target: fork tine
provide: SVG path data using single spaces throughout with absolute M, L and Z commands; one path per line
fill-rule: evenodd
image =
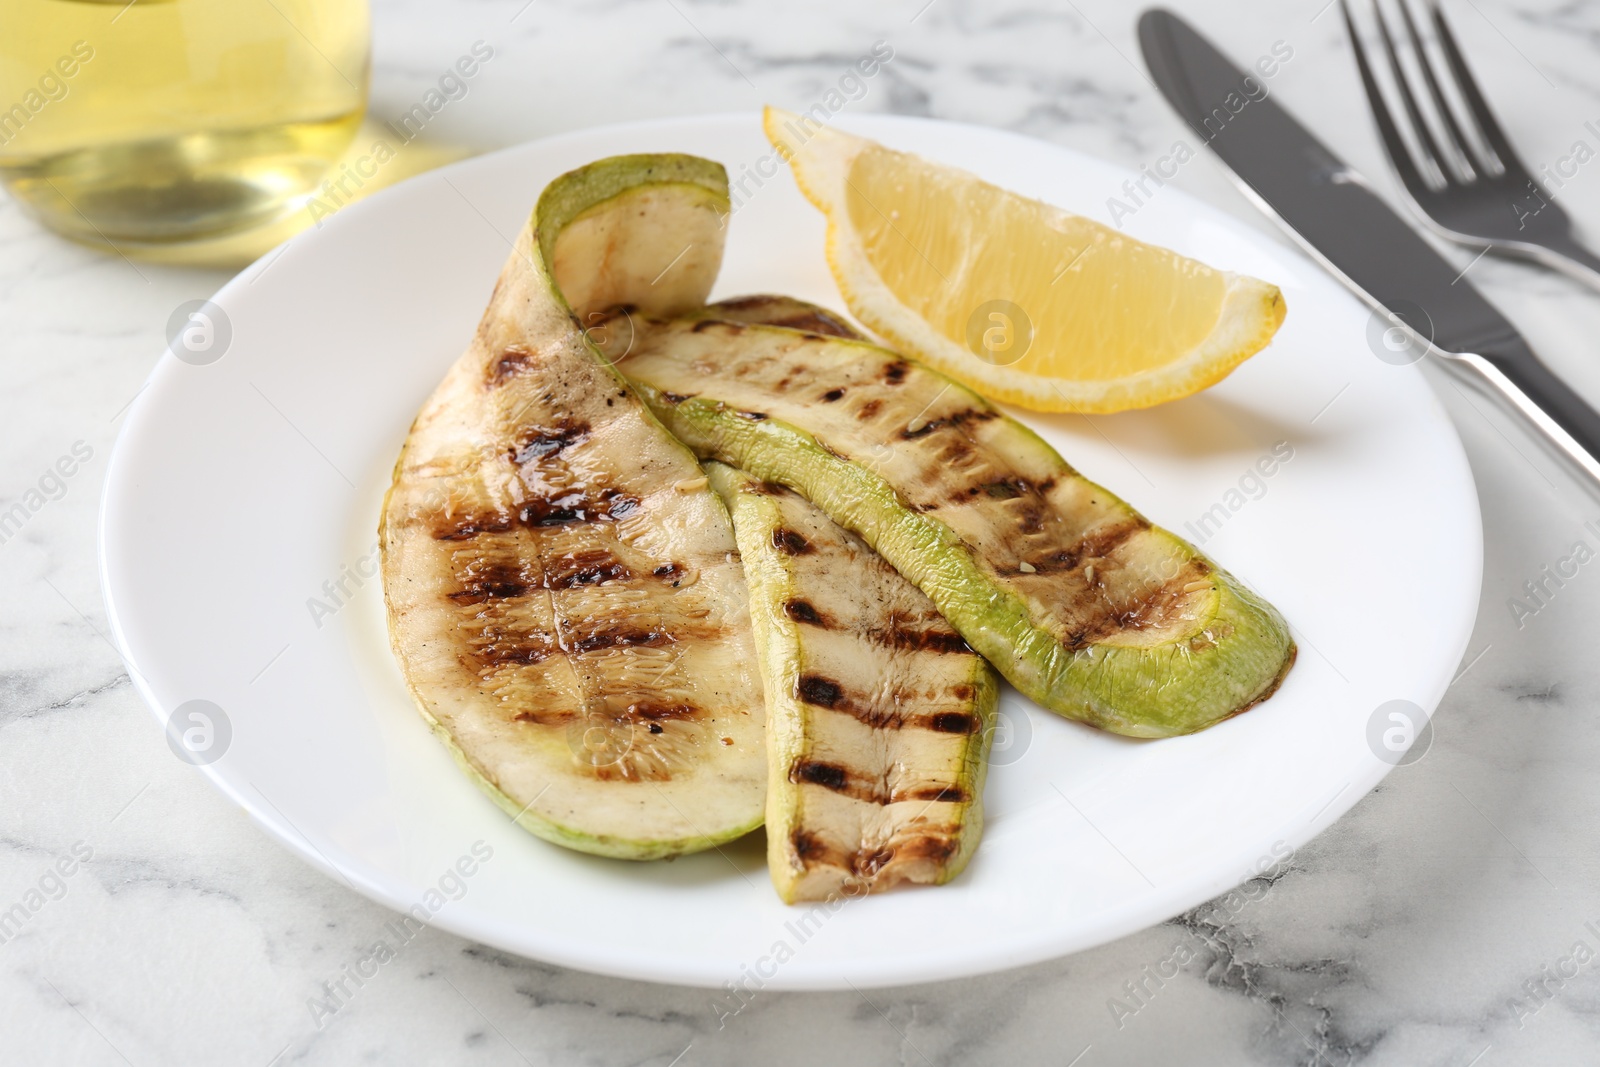
M 1447 158 L 1441 150 L 1423 117 L 1403 67 L 1387 20 L 1382 11 L 1381 0 L 1373 0 L 1373 7 L 1391 70 L 1415 137 L 1422 146 L 1425 154 L 1431 157 L 1438 175 L 1448 185 L 1455 183 Z
M 1509 171 L 1518 159 L 1480 91 L 1438 3 L 1434 0 L 1430 4 L 1431 14 L 1442 49 L 1453 73 L 1455 82 L 1475 119 L 1481 134 L 1495 155 L 1502 169 Z
M 1405 26 L 1434 105 L 1458 154 L 1457 159 L 1467 166 L 1469 181 L 1473 171 L 1492 172 L 1492 167 L 1473 143 L 1467 138 L 1445 96 L 1435 70 L 1435 61 L 1430 58 L 1425 48 L 1422 36 L 1412 15 L 1410 0 L 1399 0 Z
M 1419 198 L 1433 191 L 1414 162 L 1410 148 L 1402 138 L 1378 86 L 1351 15 L 1347 0 L 1340 0 L 1341 9 L 1365 92 L 1382 140 L 1392 163 L 1407 188 Z

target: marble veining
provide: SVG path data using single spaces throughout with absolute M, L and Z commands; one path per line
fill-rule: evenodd
M 61 242 L 0 200 L 0 502 L 13 501 L 79 440 L 94 454 L 0 553 L 0 911 L 25 901 L 29 918 L 0 943 L 0 1062 L 23 1064 L 645 1064 L 855 1063 L 1451 1065 L 1590 1063 L 1600 1039 L 1600 724 L 1593 620 L 1600 615 L 1600 579 L 1583 572 L 1535 615 L 1519 618 L 1507 604 L 1600 510 L 1506 422 L 1442 384 L 1438 392 L 1460 426 L 1485 506 L 1486 566 L 1478 627 L 1425 759 L 1397 770 L 1328 832 L 1234 891 L 1165 923 L 1094 951 L 981 978 L 898 989 L 816 994 L 762 993 L 730 1015 L 716 991 L 657 986 L 568 971 L 425 929 L 320 1021 L 307 1009 L 394 917 L 280 850 L 167 749 L 108 642 L 93 553 L 97 498 L 119 418 L 157 357 L 170 310 L 219 287 L 227 274 L 129 262 Z M 1134 7 L 1105 0 L 907 0 L 774 6 L 747 0 L 377 0 L 373 115 L 404 111 L 473 40 L 491 43 L 497 57 L 421 138 L 442 151 L 473 153 L 603 121 L 813 102 L 856 55 L 883 39 L 896 53 L 851 109 L 933 116 L 1008 128 L 1138 167 L 1184 134 L 1138 67 Z M 1559 158 L 1599 112 L 1600 4 L 1570 0 L 1446 2 L 1518 149 L 1534 164 Z M 1295 50 L 1271 88 L 1382 189 L 1394 191 L 1358 91 L 1338 12 L 1320 0 L 1173 2 L 1244 61 L 1283 41 Z M 1449 251 L 1557 367 L 1600 398 L 1600 297 L 1524 266 Z M 1174 183 L 1271 232 L 1209 159 L 1186 164 Z M 1562 202 L 1587 235 L 1600 235 L 1600 164 L 1564 189 Z

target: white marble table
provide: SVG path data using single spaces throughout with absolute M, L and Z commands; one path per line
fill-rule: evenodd
M 530 962 L 430 929 L 319 1030 L 306 1003 L 378 934 L 390 915 L 282 851 L 169 752 L 105 638 L 94 554 L 96 502 L 119 417 L 158 355 L 171 309 L 218 288 L 226 274 L 132 264 L 61 242 L 0 202 L 0 501 L 21 498 L 62 455 L 93 453 L 0 551 L 0 907 L 44 884 L 46 902 L 0 950 L 0 1062 L 23 1064 L 599 1064 L 898 1063 L 1501 1065 L 1592 1062 L 1600 1029 L 1600 791 L 1598 574 L 1586 567 L 1533 616 L 1515 619 L 1508 600 L 1588 532 L 1600 508 L 1495 412 L 1440 388 L 1464 438 L 1484 505 L 1487 571 L 1468 668 L 1440 707 L 1432 751 L 1396 773 L 1272 880 L 1094 952 L 984 978 L 863 994 L 765 994 L 720 1030 L 712 993 L 602 978 Z M 896 56 L 854 108 L 936 116 L 1005 127 L 1137 166 L 1161 156 L 1182 131 L 1137 66 L 1133 8 L 1102 0 L 896 0 L 783 6 L 736 0 L 474 0 L 379 0 L 373 112 L 396 117 L 479 39 L 496 52 L 469 92 L 430 121 L 423 142 L 473 152 L 596 123 L 651 116 L 812 103 L 855 56 L 884 39 Z M 1555 163 L 1600 115 L 1600 5 L 1573 0 L 1472 0 L 1450 10 L 1529 161 Z M 1392 190 L 1359 91 L 1337 11 L 1322 0 L 1175 1 L 1237 57 L 1248 62 L 1282 40 L 1294 51 L 1271 87 L 1354 164 Z M 1600 299 L 1558 278 L 1485 258 L 1469 270 L 1555 365 L 1600 398 Z M 1207 158 L 1183 167 L 1176 183 L 1271 232 Z M 1590 163 L 1565 188 L 1564 203 L 1592 235 L 1600 236 L 1600 163 Z M 1182 944 L 1195 958 L 1135 1003 L 1123 990 Z M 1399 604 L 1372 589 L 1373 611 L 1405 610 L 1429 626 L 1427 605 Z M 1118 1020 L 1109 999 L 1140 1005 Z M 47 873 L 78 851 L 67 878 Z

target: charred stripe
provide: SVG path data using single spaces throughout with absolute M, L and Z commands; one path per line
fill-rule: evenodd
M 771 541 L 775 549 L 789 556 L 797 556 L 813 552 L 814 548 L 804 536 L 793 530 L 786 527 L 776 527 L 771 536 Z
M 799 598 L 792 598 L 784 603 L 784 611 L 786 616 L 793 621 L 825 629 L 833 629 L 834 623 L 817 610 L 810 602 Z
M 847 693 L 839 682 L 821 675 L 809 674 L 800 676 L 796 685 L 797 697 L 807 704 L 845 714 L 874 730 L 897 730 L 909 727 L 950 734 L 968 734 L 976 732 L 981 727 L 976 717 L 958 712 L 944 712 L 920 715 L 908 714 L 899 710 L 901 706 L 912 704 L 924 698 L 898 693 L 889 695 L 887 710 L 881 710 L 870 701 L 856 698 Z
M 910 801 L 964 803 L 969 799 L 968 792 L 958 785 L 928 784 L 906 789 L 889 790 L 852 773 L 850 769 L 838 764 L 801 758 L 792 765 L 789 774 L 790 781 L 797 784 L 813 784 L 856 800 L 881 806 Z
M 890 865 L 925 860 L 943 864 L 959 849 L 960 827 L 951 827 L 938 832 L 917 829 L 898 834 L 886 846 L 848 850 L 829 844 L 813 833 L 797 829 L 790 837 L 795 854 L 806 868 L 829 867 L 871 879 Z
M 509 451 L 513 461 L 520 465 L 536 462 L 555 455 L 572 445 L 588 438 L 590 427 L 582 422 L 547 428 L 531 428 L 520 435 L 522 443 Z
M 489 368 L 486 384 L 491 388 L 497 387 L 518 374 L 531 362 L 532 354 L 525 346 L 513 345 L 507 347 Z

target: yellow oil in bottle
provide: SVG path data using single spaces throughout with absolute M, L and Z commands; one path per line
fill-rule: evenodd
M 77 240 L 120 247 L 162 246 L 232 233 L 268 223 L 301 205 L 354 136 L 367 102 L 371 24 L 366 0 L 0 0 L 0 177 L 19 201 L 47 225 Z

